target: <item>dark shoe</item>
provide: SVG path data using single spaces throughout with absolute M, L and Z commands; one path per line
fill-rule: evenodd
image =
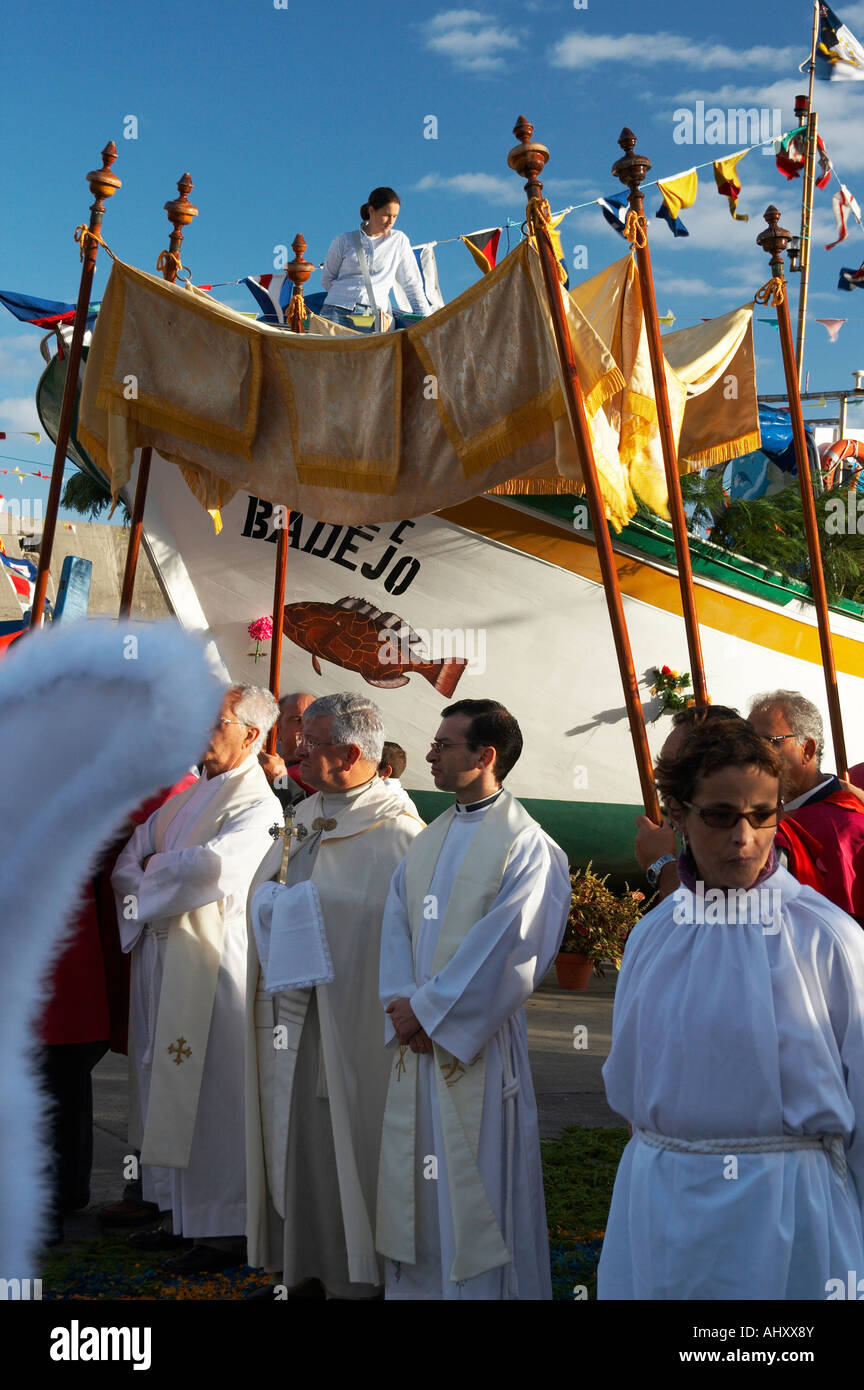
M 158 1219 L 159 1211 L 157 1204 L 126 1198 L 102 1207 L 95 1213 L 98 1222 L 107 1227 L 135 1226 L 151 1224 Z
M 209 1246 L 197 1245 L 183 1254 L 175 1256 L 165 1261 L 162 1267 L 169 1272 L 182 1275 L 192 1275 L 210 1273 L 242 1265 L 244 1261 L 242 1256 Z
M 316 1278 L 309 1278 L 302 1281 L 288 1290 L 287 1299 L 326 1299 L 326 1291 L 322 1282 Z
M 126 1244 L 134 1249 L 144 1251 L 152 1251 L 188 1249 L 190 1241 L 167 1231 L 161 1224 L 148 1229 L 133 1233 L 126 1237 Z
M 244 1301 L 282 1301 L 277 1298 L 277 1290 L 281 1291 L 285 1285 L 277 1284 L 269 1284 L 253 1290 L 244 1294 Z

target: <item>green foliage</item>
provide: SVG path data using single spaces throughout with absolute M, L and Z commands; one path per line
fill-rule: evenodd
M 110 490 L 82 471 L 77 471 L 66 481 L 61 498 L 61 507 L 80 512 L 88 521 L 96 520 L 111 504 Z M 124 524 L 129 524 L 130 516 L 127 506 L 121 499 L 117 504 Z
M 619 897 L 607 886 L 608 874 L 602 878 L 594 873 L 589 862 L 587 868 L 571 872 L 571 907 L 560 951 L 584 955 L 593 961 L 595 974 L 603 978 L 602 962 L 609 961 L 618 969 L 628 935 L 644 911 L 645 896 L 641 891 L 626 888 Z
M 727 498 L 722 486 L 723 467 L 689 475 L 682 479 L 682 491 L 685 502 L 697 504 L 690 526 L 701 525 L 711 528 L 710 541 L 726 551 L 742 556 L 775 572 L 786 582 L 795 581 L 809 585 L 809 562 L 800 495 L 797 485 L 792 484 L 779 494 L 752 500 Z M 864 533 L 834 534 L 835 527 L 828 524 L 839 498 L 846 502 L 846 492 L 816 492 L 815 501 L 819 537 L 829 603 L 842 599 L 864 604 Z

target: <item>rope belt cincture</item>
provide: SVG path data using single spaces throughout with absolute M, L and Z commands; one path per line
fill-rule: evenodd
M 846 1182 L 847 1168 L 843 1134 L 832 1133 L 749 1137 L 745 1138 L 729 1137 L 689 1140 L 668 1136 L 634 1126 L 634 1135 L 652 1147 L 683 1153 L 710 1154 L 776 1153 L 819 1149 L 824 1150 L 840 1180 Z

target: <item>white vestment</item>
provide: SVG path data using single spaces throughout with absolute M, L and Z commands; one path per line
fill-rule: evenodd
M 685 890 L 670 896 L 640 921 L 627 943 L 615 997 L 612 1049 L 603 1071 L 610 1106 L 639 1129 L 676 1139 L 721 1141 L 716 1152 L 671 1152 L 635 1134 L 625 1150 L 618 1170 L 598 1275 L 598 1297 L 610 1299 L 739 1300 L 826 1299 L 834 1277 L 846 1288 L 848 1271 L 864 1274 L 861 1203 L 864 1186 L 864 932 L 847 914 L 779 868 L 759 885 L 764 902 L 779 905 L 774 921 L 759 922 L 759 911 L 724 911 L 728 922 L 699 921 L 699 900 Z M 823 1149 L 746 1153 L 734 1139 L 824 1134 L 843 1136 L 848 1176 L 842 1178 Z M 710 914 L 710 895 L 704 899 L 704 917 Z
M 175 799 L 181 806 L 165 828 L 160 853 L 154 835 L 157 818 L 173 807 L 174 797 L 137 829 L 119 857 L 112 881 L 117 901 L 122 948 L 132 954 L 130 1009 L 130 1049 L 137 1085 L 130 1126 L 132 1142 L 145 1140 L 164 967 L 170 936 L 182 915 L 214 904 L 225 925 L 188 1164 L 182 1168 L 142 1164 L 144 1198 L 172 1211 L 174 1232 L 192 1238 L 237 1236 L 245 1230 L 245 1169 L 243 1113 L 244 1072 L 243 1061 L 246 952 L 246 901 L 250 880 L 271 840 L 268 829 L 283 818 L 279 802 L 270 790 L 256 757 L 250 757 L 237 769 L 205 779 Z M 189 845 L 189 834 L 221 797 L 229 810 L 209 842 Z M 137 916 L 129 917 L 125 909 L 131 897 L 137 900 Z M 231 799 L 242 803 L 238 813 L 230 814 Z M 142 871 L 141 860 L 153 856 Z
M 297 808 L 285 884 L 311 881 L 317 888 L 334 975 L 331 983 L 268 996 L 263 988 L 254 932 L 249 930 L 247 1064 L 248 1260 L 253 1265 L 279 1271 L 289 1287 L 306 1278 L 320 1278 L 330 1293 L 342 1297 L 371 1296 L 383 1282 L 381 1262 L 374 1249 L 374 1212 L 381 1128 L 390 1064 L 383 1038 L 378 988 L 381 920 L 391 876 L 424 822 L 406 813 L 404 797 L 376 778 L 345 793 L 312 795 Z M 250 888 L 250 905 L 258 886 L 278 876 L 283 851 L 280 841 L 263 860 Z
M 562 851 L 504 790 L 496 802 L 469 812 L 458 806 L 443 814 L 452 818 L 424 895 L 426 905 L 412 924 L 406 878 L 422 835 L 394 876 L 383 922 L 380 990 L 383 1005 L 405 996 L 429 1037 L 456 1060 L 448 1066 L 456 1081 L 485 1053 L 485 1082 L 480 1096 L 479 1145 L 473 1160 L 491 1210 L 486 1221 L 498 1226 L 504 1263 L 465 1279 L 454 1279 L 454 1216 L 436 1071 L 443 1053 L 417 1056 L 415 1129 L 413 1143 L 415 1263 L 387 1258 L 387 1299 L 550 1299 L 551 1285 L 537 1118 L 528 1054 L 524 1003 L 545 975 L 559 949 L 571 898 L 568 864 Z M 486 896 L 486 911 L 471 923 L 451 959 L 437 972 L 433 965 L 451 898 L 476 889 L 471 873 L 485 825 L 488 833 L 509 805 L 518 809 L 524 827 L 514 841 L 504 843 L 503 872 Z M 385 1169 L 385 1147 L 393 1138 L 385 1123 L 379 1196 L 379 1247 L 389 1254 L 385 1226 L 397 1232 L 404 1219 Z M 407 1054 L 396 1062 L 388 1102 L 402 1103 L 399 1072 Z M 388 1047 L 397 1043 L 389 1016 L 386 1022 Z

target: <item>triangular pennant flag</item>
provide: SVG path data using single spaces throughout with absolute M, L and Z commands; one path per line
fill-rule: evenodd
M 493 228 L 461 236 L 459 239 L 463 241 L 473 258 L 484 274 L 494 268 L 496 264 L 498 246 L 502 228 Z
M 667 222 L 675 237 L 690 235 L 679 216 L 681 209 L 691 206 L 695 201 L 698 188 L 698 174 L 695 168 L 683 173 L 670 180 L 658 180 L 658 186 L 663 196 L 664 202 L 656 215 Z
M 775 144 L 776 155 L 775 162 L 778 169 L 788 179 L 797 178 L 805 163 L 806 153 L 806 126 L 801 126 L 785 135 L 779 143 L 779 150 Z M 823 189 L 831 179 L 832 165 L 821 137 L 817 135 L 817 156 L 821 174 L 816 181 L 816 188 Z
M 823 3 L 819 6 L 820 20 L 815 69 L 815 77 L 821 80 L 836 81 L 864 81 L 864 48 L 851 32 L 827 4 Z
M 825 326 L 831 343 L 836 342 L 840 328 L 848 321 L 845 319 L 817 319 L 815 321 Z
M 834 213 L 838 235 L 835 241 L 825 245 L 826 252 L 845 240 L 848 234 L 847 227 L 847 215 L 851 213 L 860 224 L 861 220 L 859 205 L 847 187 L 841 183 L 839 192 L 834 194 L 832 200 L 832 209 Z
M 596 201 L 607 223 L 623 238 L 626 219 L 629 208 L 626 200 L 611 195 L 605 198 L 599 197 Z
M 655 213 L 656 217 L 665 221 L 675 237 L 689 237 L 689 232 L 681 219 L 677 217 L 673 217 L 666 203 L 664 201 Z
M 569 277 L 563 251 L 561 235 L 557 229 L 567 214 L 561 213 L 550 220 L 549 228 L 550 236 L 555 254 L 559 264 L 559 277 L 564 288 L 569 288 Z
M 850 291 L 856 287 L 864 288 L 864 264 L 856 270 L 849 268 L 840 268 L 837 290 L 843 290 Z
M 659 316 L 658 314 L 658 323 L 666 325 L 672 325 L 676 320 L 673 313 L 670 309 L 665 315 Z
M 661 192 L 672 219 L 676 219 L 682 209 L 692 206 L 696 199 L 698 188 L 698 174 L 695 168 L 683 173 L 672 179 L 658 180 L 658 186 Z
M 411 248 L 421 276 L 425 296 L 434 311 L 441 308 L 444 303 L 440 288 L 434 247 L 437 243 L 432 242 Z M 391 292 L 396 310 L 404 314 L 414 313 L 404 288 L 395 280 Z
M 779 330 L 779 324 L 777 319 L 759 318 L 759 322 L 767 323 Z
M 727 197 L 731 216 L 736 220 L 748 221 L 750 216 L 737 213 L 736 208 L 741 191 L 741 184 L 737 174 L 737 166 L 739 162 L 749 152 L 745 151 L 724 159 L 715 161 L 713 165 L 713 170 L 718 192 L 721 196 Z

